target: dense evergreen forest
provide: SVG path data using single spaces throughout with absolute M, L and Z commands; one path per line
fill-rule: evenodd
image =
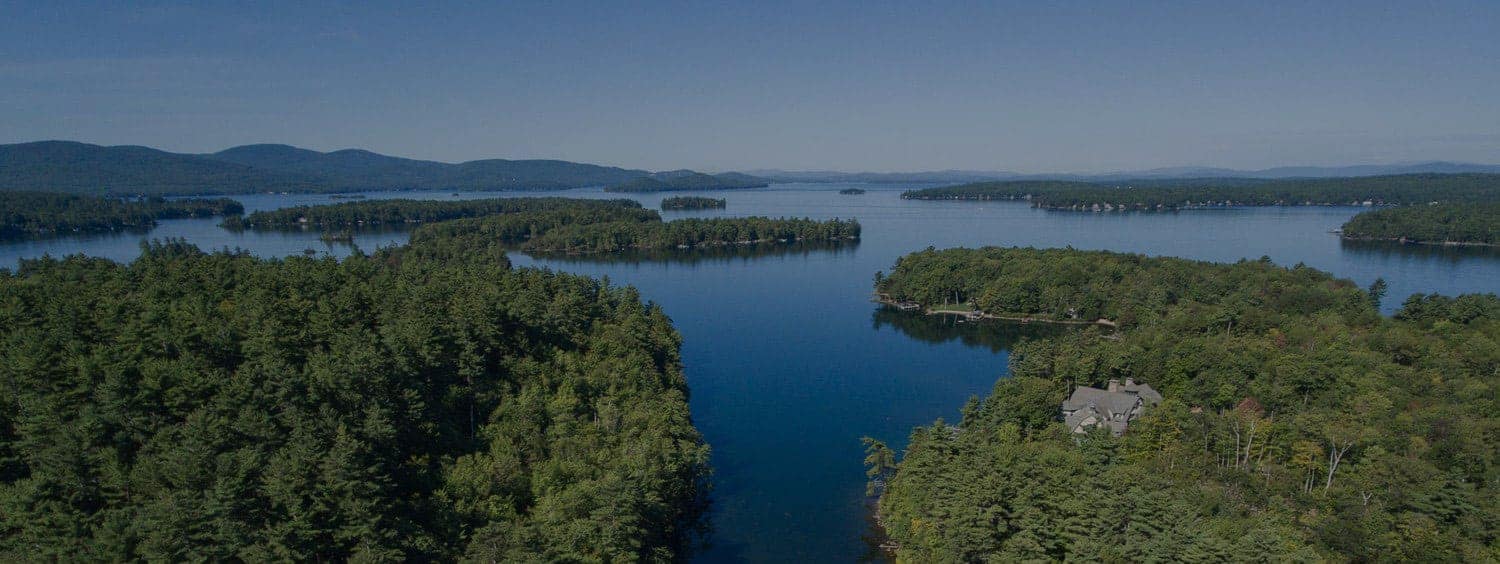
M 537 252 L 586 253 L 657 250 L 760 243 L 837 242 L 859 239 L 860 227 L 856 220 L 819 220 L 763 217 L 663 220 L 658 212 L 645 209 L 632 199 L 601 200 L 557 198 L 513 198 L 457 201 L 371 200 L 252 213 L 242 221 L 231 217 L 226 226 L 280 229 L 348 230 L 394 224 L 429 223 L 414 231 L 411 239 L 439 246 L 452 243 L 480 248 L 501 244 Z
M 685 210 L 708 209 L 722 209 L 726 207 L 727 203 L 725 199 L 721 199 L 702 197 L 684 196 L 664 198 L 659 205 L 662 210 Z
M 739 173 L 726 173 L 711 175 L 688 170 L 681 170 L 656 173 L 627 181 L 606 186 L 605 190 L 611 192 L 641 192 L 744 189 L 766 187 L 769 182 L 765 179 Z
M 834 243 L 859 239 L 861 228 L 856 220 L 825 220 L 754 217 L 701 219 L 693 218 L 662 222 L 654 211 L 646 210 L 628 213 L 621 211 L 582 214 L 571 209 L 552 212 L 500 215 L 438 223 L 415 230 L 412 241 L 425 241 L 430 238 L 459 242 L 472 240 L 476 243 L 495 241 L 516 245 L 522 250 L 536 252 L 581 253 L 604 253 L 626 251 L 645 251 L 757 244 L 788 244 L 802 242 Z
M 1454 243 L 1484 245 L 1500 245 L 1500 203 L 1468 203 L 1424 206 L 1412 206 L 1363 212 L 1350 219 L 1342 228 L 1343 237 L 1351 239 L 1382 240 L 1435 244 Z
M 1419 174 L 1361 177 L 1265 180 L 1241 179 L 1151 180 L 1107 184 L 1084 182 L 1045 181 L 989 182 L 907 191 L 901 197 L 909 199 L 946 199 L 969 200 L 1026 199 L 1038 208 L 1077 210 L 1167 210 L 1209 206 L 1320 205 L 1408 205 L 1435 202 L 1500 202 L 1500 174 Z
M 441 201 L 436 200 L 388 199 L 363 200 L 320 205 L 290 207 L 254 212 L 242 218 L 236 217 L 226 218 L 225 226 L 231 228 L 273 229 L 355 229 L 371 227 L 433 222 L 489 215 L 558 210 L 563 208 L 595 210 L 627 210 L 642 211 L 639 203 L 629 199 L 595 200 L 551 197 L 553 198 L 503 198 Z
M 158 197 L 139 199 L 122 199 L 40 192 L 9 192 L 0 197 L 0 238 L 32 237 L 76 233 L 90 233 L 149 228 L 156 224 L 157 220 L 225 215 L 236 218 L 243 212 L 243 206 L 237 201 L 226 199 L 201 199 L 167 200 Z
M 179 242 L 152 244 L 129 266 L 81 256 L 24 261 L 16 273 L 0 270 L 0 475 L 0 561 L 59 561 L 668 561 L 682 556 L 684 543 L 700 528 L 708 450 L 690 421 L 677 335 L 666 316 L 631 290 L 572 275 L 511 267 L 493 241 L 464 240 L 462 247 L 430 234 L 412 245 L 347 258 L 266 260 L 229 252 L 207 254 Z
M 902 459 L 879 441 L 867 440 L 872 490 L 881 491 L 879 515 L 901 561 L 1058 561 L 1493 561 L 1500 532 L 1499 448 L 1500 299 L 1492 294 L 1459 296 L 1413 295 L 1392 319 L 1376 312 L 1385 287 L 1378 282 L 1368 290 L 1301 265 L 1285 269 L 1263 260 L 1221 264 L 1103 252 L 989 248 L 919 252 L 900 259 L 890 275 L 877 277 L 880 292 L 935 304 L 945 299 L 972 300 L 986 310 L 1118 319 L 1120 331 L 1097 326 L 1021 343 L 1010 353 L 1010 376 L 999 380 L 989 398 L 971 400 L 956 427 L 942 421 L 914 430 Z M 1072 385 L 1101 386 L 1107 379 L 1130 377 L 1149 384 L 1166 396 L 1117 439 L 1104 431 L 1075 436 L 1058 422 L 1059 407 Z

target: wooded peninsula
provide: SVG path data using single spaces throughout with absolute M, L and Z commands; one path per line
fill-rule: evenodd
M 876 291 L 925 304 L 964 300 L 986 311 L 1119 320 L 1120 331 L 1091 327 L 1020 343 L 1009 355 L 1009 373 L 986 399 L 971 399 L 956 426 L 941 422 L 914 430 L 903 458 L 877 440 L 867 439 L 872 492 L 880 493 L 879 516 L 898 559 L 908 561 L 1049 560 L 1118 561 L 1226 561 L 1243 554 L 1273 561 L 1482 561 L 1490 558 L 1500 525 L 1496 408 L 1500 347 L 1500 300 L 1493 293 L 1457 296 L 1413 295 L 1392 319 L 1378 314 L 1384 283 L 1366 289 L 1305 266 L 1280 267 L 1265 259 L 1224 264 L 1093 251 L 983 248 L 922 251 L 900 258 L 889 275 L 877 275 Z M 1071 389 L 1130 379 L 1148 384 L 1165 396 L 1118 437 L 1101 428 L 1079 434 L 1060 424 L 1059 408 Z
M 0 238 L 17 238 L 82 233 L 94 233 L 127 230 L 142 230 L 155 226 L 158 220 L 182 218 L 203 218 L 222 215 L 237 218 L 244 208 L 238 201 L 227 199 L 194 199 L 168 200 L 158 197 L 127 199 L 42 192 L 6 192 L 0 199 Z
M 1341 231 L 1343 238 L 1361 240 L 1384 240 L 1423 244 L 1500 245 L 1500 202 L 1434 205 L 1420 205 L 1369 211 L 1358 214 L 1343 225 Z
M 588 277 L 511 267 L 496 240 L 469 238 L 460 245 L 429 231 L 413 244 L 345 258 L 258 259 L 246 253 L 206 253 L 178 241 L 152 244 L 130 265 L 81 256 L 23 261 L 18 271 L 0 270 L 0 474 L 0 555 L 46 560 L 531 561 L 671 561 L 702 528 L 708 450 L 690 420 L 677 333 L 666 316 L 631 289 L 611 287 Z

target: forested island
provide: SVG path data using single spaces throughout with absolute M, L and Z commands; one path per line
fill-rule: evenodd
M 687 170 L 680 170 L 656 173 L 627 181 L 606 186 L 605 190 L 609 192 L 642 192 L 745 189 L 766 187 L 769 183 L 764 179 L 740 173 L 725 173 L 713 175 Z
M 1308 205 L 1407 205 L 1432 203 L 1491 202 L 1500 201 L 1500 174 L 1471 173 L 1467 174 L 1416 174 L 1362 177 L 1261 180 L 1257 179 L 1179 179 L 1130 181 L 1110 184 L 1067 181 L 1028 181 L 986 182 L 908 191 L 902 194 L 902 198 L 926 200 L 1029 200 L 1033 206 L 1047 209 L 1093 211 L 1169 210 L 1229 206 Z
M 535 252 L 590 253 L 676 249 L 731 245 L 780 244 L 803 242 L 839 242 L 859 239 L 861 229 L 857 220 L 823 220 L 761 217 L 663 220 L 659 213 L 628 199 L 504 198 L 460 201 L 370 200 L 258 212 L 226 222 L 228 227 L 285 230 L 315 228 L 326 232 L 364 229 L 382 225 L 427 224 L 412 232 L 412 240 L 439 246 L 456 240 L 479 249 L 500 244 Z
M 277 230 L 311 228 L 326 230 L 427 223 L 488 215 L 547 211 L 563 209 L 584 210 L 613 210 L 646 212 L 637 201 L 625 199 L 599 200 L 552 197 L 548 198 L 498 198 L 442 201 L 438 200 L 388 199 L 368 200 L 283 208 L 255 212 L 243 217 L 226 218 L 225 226 L 232 229 L 268 229 Z
M 690 420 L 677 333 L 658 307 L 643 302 L 636 291 L 580 276 L 511 267 L 495 240 L 469 238 L 458 244 L 430 231 L 415 244 L 342 259 L 258 259 L 246 253 L 207 253 L 176 241 L 152 244 L 130 265 L 81 256 L 23 261 L 18 271 L 0 273 L 0 516 L 0 559 L 74 561 L 670 561 L 685 558 L 684 548 L 701 528 L 708 450 Z
M 858 195 L 865 194 L 867 190 L 856 188 L 847 188 L 839 190 L 839 194 L 844 195 Z
M 989 398 L 970 400 L 956 426 L 941 422 L 914 430 L 902 459 L 879 441 L 867 440 L 872 490 L 880 494 L 879 516 L 897 558 L 904 561 L 1067 560 L 1094 561 L 1226 561 L 1242 556 L 1268 561 L 1482 561 L 1492 559 L 1500 513 L 1495 488 L 1500 451 L 1496 446 L 1497 372 L 1500 368 L 1500 299 L 1493 294 L 1459 296 L 1413 295 L 1392 319 L 1377 313 L 1385 286 L 1378 282 L 1368 290 L 1305 266 L 1279 267 L 1266 260 L 1219 264 L 1106 252 L 985 248 L 922 251 L 901 258 L 890 274 L 877 277 L 878 292 L 930 304 L 963 299 L 987 311 L 1120 320 L 1121 330 L 1090 327 L 1018 344 L 1009 356 L 1010 375 L 998 381 Z M 1059 422 L 1059 407 L 1073 386 L 1103 386 L 1107 380 L 1132 378 L 1150 385 L 1166 397 L 1116 437 L 1104 429 L 1075 435 Z
M 1500 245 L 1500 203 L 1467 203 L 1424 206 L 1420 205 L 1369 211 L 1356 215 L 1342 226 L 1341 233 L 1344 238 L 1358 240 L 1386 240 L 1410 243 L 1450 245 Z
M 682 196 L 664 198 L 659 205 L 662 210 L 686 210 L 709 209 L 722 209 L 726 207 L 727 203 L 725 199 L 721 199 L 702 197 Z
M 0 238 L 15 238 L 147 229 L 164 219 L 211 217 L 221 215 L 237 218 L 244 208 L 238 201 L 227 199 L 197 199 L 167 200 L 159 197 L 127 199 L 39 192 L 9 192 L 0 197 Z
M 689 218 L 663 222 L 655 211 L 580 214 L 569 209 L 555 212 L 502 215 L 452 221 L 425 226 L 413 232 L 411 240 L 424 242 L 429 238 L 459 242 L 472 238 L 477 242 L 492 240 L 514 245 L 522 251 L 579 254 L 680 249 L 759 244 L 783 245 L 801 242 L 835 243 L 859 239 L 861 228 L 857 220 L 823 220 L 757 217 L 731 218 Z

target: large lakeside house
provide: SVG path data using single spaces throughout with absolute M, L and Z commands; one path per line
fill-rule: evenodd
M 1109 380 L 1106 389 L 1078 386 L 1062 404 L 1061 413 L 1064 421 L 1071 432 L 1080 434 L 1087 433 L 1094 427 L 1105 427 L 1115 436 L 1121 436 L 1127 428 L 1129 423 L 1141 415 L 1147 407 L 1160 403 L 1164 398 L 1147 384 L 1135 382 L 1133 378 L 1126 378 L 1123 386 L 1117 378 Z

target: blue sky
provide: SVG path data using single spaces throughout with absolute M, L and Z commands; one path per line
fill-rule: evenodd
M 253 142 L 282 142 L 323 150 L 358 147 L 396 155 L 452 161 L 480 158 L 556 158 L 646 168 L 752 169 L 1097 171 L 1185 165 L 1255 168 L 1283 165 L 1384 163 L 1436 159 L 1496 163 L 1500 152 L 1500 2 L 1209 2 L 823 3 L 779 2 L 437 3 L 76 3 L 11 1 L 0 4 L 0 143 L 59 138 L 200 153 Z

